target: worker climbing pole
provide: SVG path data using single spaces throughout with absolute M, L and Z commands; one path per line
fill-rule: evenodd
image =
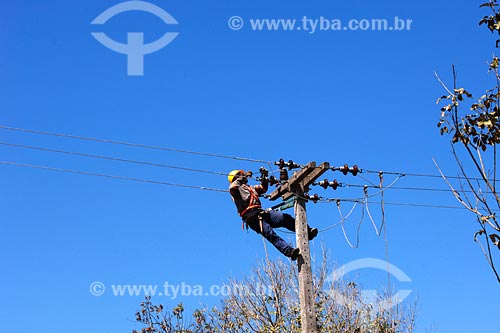
M 318 331 L 315 309 L 315 297 L 312 273 L 309 243 L 318 233 L 318 229 L 309 227 L 307 222 L 306 205 L 308 201 L 316 202 L 321 199 L 317 194 L 309 195 L 309 186 L 314 185 L 319 185 L 325 188 L 331 187 L 335 189 L 342 185 L 335 180 L 331 182 L 326 179 L 319 182 L 315 182 L 319 177 L 329 170 L 342 172 L 345 176 L 349 173 L 355 175 L 360 171 L 357 166 L 350 167 L 346 164 L 340 167 L 330 167 L 329 163 L 325 162 L 317 166 L 315 162 L 311 162 L 306 165 L 302 165 L 282 159 L 274 163 L 279 169 L 279 179 L 273 176 L 269 176 L 269 171 L 264 168 L 259 168 L 260 176 L 255 178 L 261 185 L 248 186 L 248 178 L 254 176 L 252 172 L 240 170 L 234 170 L 229 173 L 228 178 L 230 185 L 229 190 L 232 198 L 245 225 L 263 236 L 270 242 L 282 253 L 293 260 L 297 260 L 298 267 L 301 325 L 303 333 L 312 333 Z M 267 210 L 263 210 L 259 199 L 268 189 L 268 185 L 279 185 L 276 189 L 266 197 L 271 200 L 282 198 L 282 202 Z M 297 247 L 291 246 L 277 235 L 274 231 L 275 227 L 284 227 L 291 231 L 295 231 Z M 280 212 L 293 204 L 296 218 Z M 293 175 L 289 178 L 289 171 L 296 170 Z
M 292 246 L 276 234 L 274 228 L 284 227 L 290 231 L 296 231 L 296 223 L 293 217 L 280 211 L 268 210 L 263 210 L 259 197 L 267 191 L 269 184 L 278 184 L 279 182 L 273 177 L 268 177 L 268 171 L 262 168 L 260 168 L 261 175 L 258 179 L 261 185 L 252 186 L 248 185 L 248 178 L 252 177 L 253 173 L 249 171 L 245 172 L 242 170 L 234 170 L 229 173 L 228 178 L 230 184 L 229 191 L 239 214 L 243 222 L 243 227 L 250 228 L 268 240 L 273 245 L 284 255 L 294 260 L 299 259 L 300 248 Z M 311 240 L 318 235 L 318 229 L 310 227 L 306 225 L 306 235 L 307 239 Z

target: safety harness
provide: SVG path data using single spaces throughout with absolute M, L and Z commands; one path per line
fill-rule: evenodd
M 249 206 L 240 213 L 240 217 L 243 217 L 250 209 L 257 208 L 261 208 L 261 204 L 257 194 L 253 188 L 252 187 L 245 184 L 244 184 L 243 186 L 249 190 L 250 196 Z
M 246 213 L 252 209 L 257 208 L 261 208 L 261 204 L 257 194 L 254 188 L 243 183 L 242 187 L 244 187 L 249 191 L 250 195 L 250 199 L 248 207 L 243 210 L 240 214 L 240 217 L 244 218 L 243 217 Z M 244 231 L 245 227 L 245 223 L 246 222 L 242 221 L 242 228 Z

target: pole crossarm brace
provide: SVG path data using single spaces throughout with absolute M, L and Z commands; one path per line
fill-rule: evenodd
M 284 184 L 283 184 L 275 190 L 269 195 L 269 199 L 272 201 L 277 199 L 281 196 L 284 201 L 288 199 L 296 194 L 301 195 L 308 190 L 309 185 L 311 184 L 318 178 L 323 174 L 330 169 L 329 162 L 324 162 L 318 166 L 316 166 L 316 162 L 309 162 L 304 168 L 299 171 L 295 172 L 291 178 Z M 301 193 L 294 193 L 298 188 Z

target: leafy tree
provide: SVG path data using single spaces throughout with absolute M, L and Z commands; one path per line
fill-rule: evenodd
M 478 229 L 474 236 L 474 241 L 479 244 L 491 268 L 500 283 L 500 277 L 496 269 L 495 259 L 500 249 L 500 226 L 496 212 L 500 207 L 500 197 L 497 191 L 497 145 L 500 141 L 500 88 L 499 59 L 495 54 L 489 64 L 489 74 L 493 76 L 493 83 L 477 101 L 472 101 L 473 95 L 465 89 L 457 86 L 455 69 L 453 66 L 453 88 L 451 89 L 436 75 L 447 94 L 438 99 L 438 103 L 446 102 L 441 109 L 441 115 L 438 125 L 441 135 L 449 135 L 452 151 L 460 171 L 460 179 L 459 184 L 454 186 L 450 179 L 446 178 L 440 170 L 441 174 L 452 190 L 456 199 L 474 215 L 478 225 Z M 491 0 L 479 6 L 490 9 L 491 13 L 480 20 L 479 25 L 484 25 L 493 33 L 500 34 L 500 14 L 498 7 L 497 0 Z M 500 40 L 496 40 L 496 47 L 498 48 Z
M 265 261 L 256 267 L 250 276 L 242 280 L 231 280 L 228 285 L 229 294 L 222 299 L 220 306 L 209 309 L 195 310 L 189 323 L 185 321 L 182 304 L 170 311 L 165 311 L 162 305 L 153 305 L 149 296 L 141 305 L 141 309 L 136 315 L 136 320 L 145 326 L 140 333 L 184 333 L 197 332 L 204 333 L 261 332 L 290 333 L 301 332 L 298 287 L 298 277 L 295 265 L 281 261 Z M 415 321 L 414 308 L 395 304 L 389 307 L 383 301 L 374 305 L 364 300 L 359 286 L 355 283 L 332 279 L 326 258 L 324 256 L 322 266 L 314 275 L 318 332 L 375 333 L 408 333 L 413 332 Z M 380 301 L 385 297 L 380 296 Z

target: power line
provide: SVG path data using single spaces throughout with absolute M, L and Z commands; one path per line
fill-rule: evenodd
M 0 141 L 0 145 L 35 150 L 58 153 L 70 155 L 115 161 L 136 164 L 175 169 L 179 170 L 202 173 L 212 174 L 216 175 L 227 176 L 227 173 L 223 172 L 211 171 L 164 164 L 135 160 L 93 154 L 70 151 L 41 147 L 4 142 Z M 392 186 L 391 189 L 400 190 L 428 191 L 441 192 L 454 192 L 450 189 L 425 188 L 415 187 L 402 187 Z M 350 187 L 361 188 L 366 187 L 380 189 L 380 187 L 376 185 L 367 185 L 353 184 L 339 183 L 340 187 L 348 188 Z M 473 192 L 467 190 L 461 191 L 458 192 Z
M 137 164 L 159 167 L 175 169 L 194 172 L 205 173 L 219 175 L 227 176 L 228 173 L 203 170 L 164 164 L 127 159 L 112 157 L 101 155 L 90 154 L 77 152 L 40 147 L 25 145 L 11 143 L 5 142 L 0 142 L 0 145 L 8 146 L 12 147 L 29 149 L 50 152 L 87 157 L 121 162 Z
M 434 174 L 414 173 L 396 172 L 390 171 L 378 171 L 362 169 L 362 172 L 367 173 L 374 174 L 378 174 L 381 172 L 384 174 L 395 175 L 401 175 L 413 177 L 418 177 L 437 178 L 441 178 L 442 180 L 443 176 Z M 482 181 L 484 180 L 483 178 L 475 177 L 453 176 L 449 176 L 445 175 L 444 177 L 447 178 L 452 179 L 467 180 L 465 179 Z M 500 182 L 500 179 L 492 180 L 494 179 L 488 179 L 488 181 L 494 182 Z
M 219 158 L 230 159 L 258 163 L 263 163 L 271 166 L 273 162 L 257 159 L 210 153 L 199 152 L 195 151 L 179 149 L 175 148 L 135 143 L 90 137 L 81 136 L 61 133 L 36 130 L 23 128 L 0 125 L 0 129 L 21 132 L 74 139 L 119 145 L 141 148 L 181 153 Z M 400 175 L 417 177 L 438 178 L 444 178 L 440 175 L 419 173 L 411 173 L 388 171 L 379 171 L 364 169 L 359 170 L 364 173 L 375 174 L 384 173 L 382 174 Z M 453 179 L 465 180 L 466 178 L 462 176 L 445 176 L 446 178 Z M 469 177 L 468 180 L 477 180 L 482 181 L 482 178 L 473 177 Z M 495 181 L 499 183 L 500 179 Z
M 393 202 L 384 202 L 385 205 L 394 205 L 401 206 L 420 207 L 431 208 L 454 209 L 467 209 L 467 208 L 460 206 L 435 205 L 431 204 L 419 203 L 413 203 Z M 354 198 L 356 199 L 344 198 L 323 198 L 320 202 L 326 203 L 337 202 L 337 201 L 344 202 L 356 203 L 361 204 L 365 203 L 364 199 Z M 371 204 L 378 204 L 381 202 L 371 201 L 366 201 L 366 203 Z M 496 211 L 500 211 L 500 210 L 493 210 Z
M 200 152 L 157 146 L 88 137 L 59 133 L 12 127 L 0 125 L 0 129 L 45 135 L 97 142 L 128 146 L 174 152 L 237 160 L 260 163 L 271 165 L 272 162 L 262 160 Z M 187 171 L 221 175 L 227 175 L 223 172 L 219 172 L 197 169 L 165 164 L 148 162 L 121 158 L 99 155 L 54 149 L 4 142 L 0 142 L 0 145 L 29 149 L 73 155 L 130 163 L 175 169 Z M 165 185 L 216 190 L 222 192 L 227 192 L 226 190 L 214 189 L 187 185 L 170 183 L 118 176 L 55 168 L 11 162 L 2 162 L 2 164 L 8 164 L 57 171 L 83 174 L 118 179 L 153 183 Z M 362 172 L 366 173 L 381 174 L 379 173 L 403 176 L 407 176 L 437 178 L 443 178 L 439 175 L 413 173 L 378 171 L 362 169 Z M 391 189 L 404 190 L 447 192 L 454 192 L 450 189 L 425 188 L 415 187 L 398 187 L 392 186 Z M 396 203 L 387 203 L 387 204 L 437 208 L 462 209 L 463 207 L 418 204 Z M 365 187 L 365 185 L 349 184 L 341 184 L 345 187 Z M 465 179 L 464 177 L 456 176 L 444 176 L 451 179 Z M 358 199 L 342 199 L 342 201 L 347 201 L 354 202 Z M 373 185 L 368 185 L 368 187 L 379 189 L 379 186 Z M 468 178 L 474 180 L 483 180 L 480 178 Z M 458 191 L 461 192 L 470 192 L 468 191 Z
M 93 176 L 115 179 L 122 180 L 161 185 L 176 187 L 188 188 L 219 192 L 229 192 L 226 190 L 220 189 L 207 187 L 182 184 L 172 183 L 160 181 L 151 180 L 136 178 L 120 176 L 98 173 L 75 170 L 50 167 L 30 164 L 20 163 L 8 161 L 0 161 L 0 164 L 24 167 L 54 171 L 61 172 Z
M 459 206 L 455 206 L 437 205 L 428 204 L 410 203 L 390 202 L 384 202 L 384 204 L 389 205 L 403 206 L 418 207 L 432 208 L 447 209 L 460 209 L 467 210 L 467 208 Z M 372 204 L 375 202 L 368 202 Z
M 263 163 L 268 164 L 271 162 L 262 160 L 240 157 L 233 156 L 199 152 L 159 146 L 148 145 L 144 144 L 134 143 L 89 137 L 80 136 L 60 133 L 43 131 L 21 128 L 17 128 L 8 126 L 0 125 L 0 129 L 29 133 L 51 136 L 61 137 L 74 139 L 119 145 L 149 149 L 181 153 L 205 156 L 220 158 L 237 160 L 258 163 Z
M 76 170 L 59 168 L 37 165 L 7 161 L 0 161 L 0 165 L 7 165 L 30 168 L 54 171 L 68 173 L 92 176 L 121 180 L 169 186 L 211 191 L 223 193 L 227 193 L 229 191 L 223 189 L 200 186 L 181 184 L 144 179 L 98 173 Z M 413 203 L 391 202 L 386 202 L 383 204 L 390 205 L 432 208 L 451 209 L 466 209 L 466 207 L 438 205 Z M 323 199 L 322 202 L 334 202 L 339 201 L 344 202 L 359 203 L 363 200 L 344 198 L 330 198 L 328 199 Z M 370 201 L 369 204 L 374 204 L 379 202 Z
M 390 188 L 396 190 L 406 190 L 421 191 L 442 192 L 453 192 L 453 190 L 449 189 L 430 188 L 418 187 L 400 187 L 394 186 Z M 371 188 L 380 189 L 380 187 L 375 185 L 370 185 L 348 184 L 340 184 L 339 187 L 350 188 L 348 187 L 362 188 L 366 187 Z M 473 193 L 473 191 L 469 190 L 456 190 L 456 192 L 461 193 Z M 490 193 L 492 192 L 487 192 Z

